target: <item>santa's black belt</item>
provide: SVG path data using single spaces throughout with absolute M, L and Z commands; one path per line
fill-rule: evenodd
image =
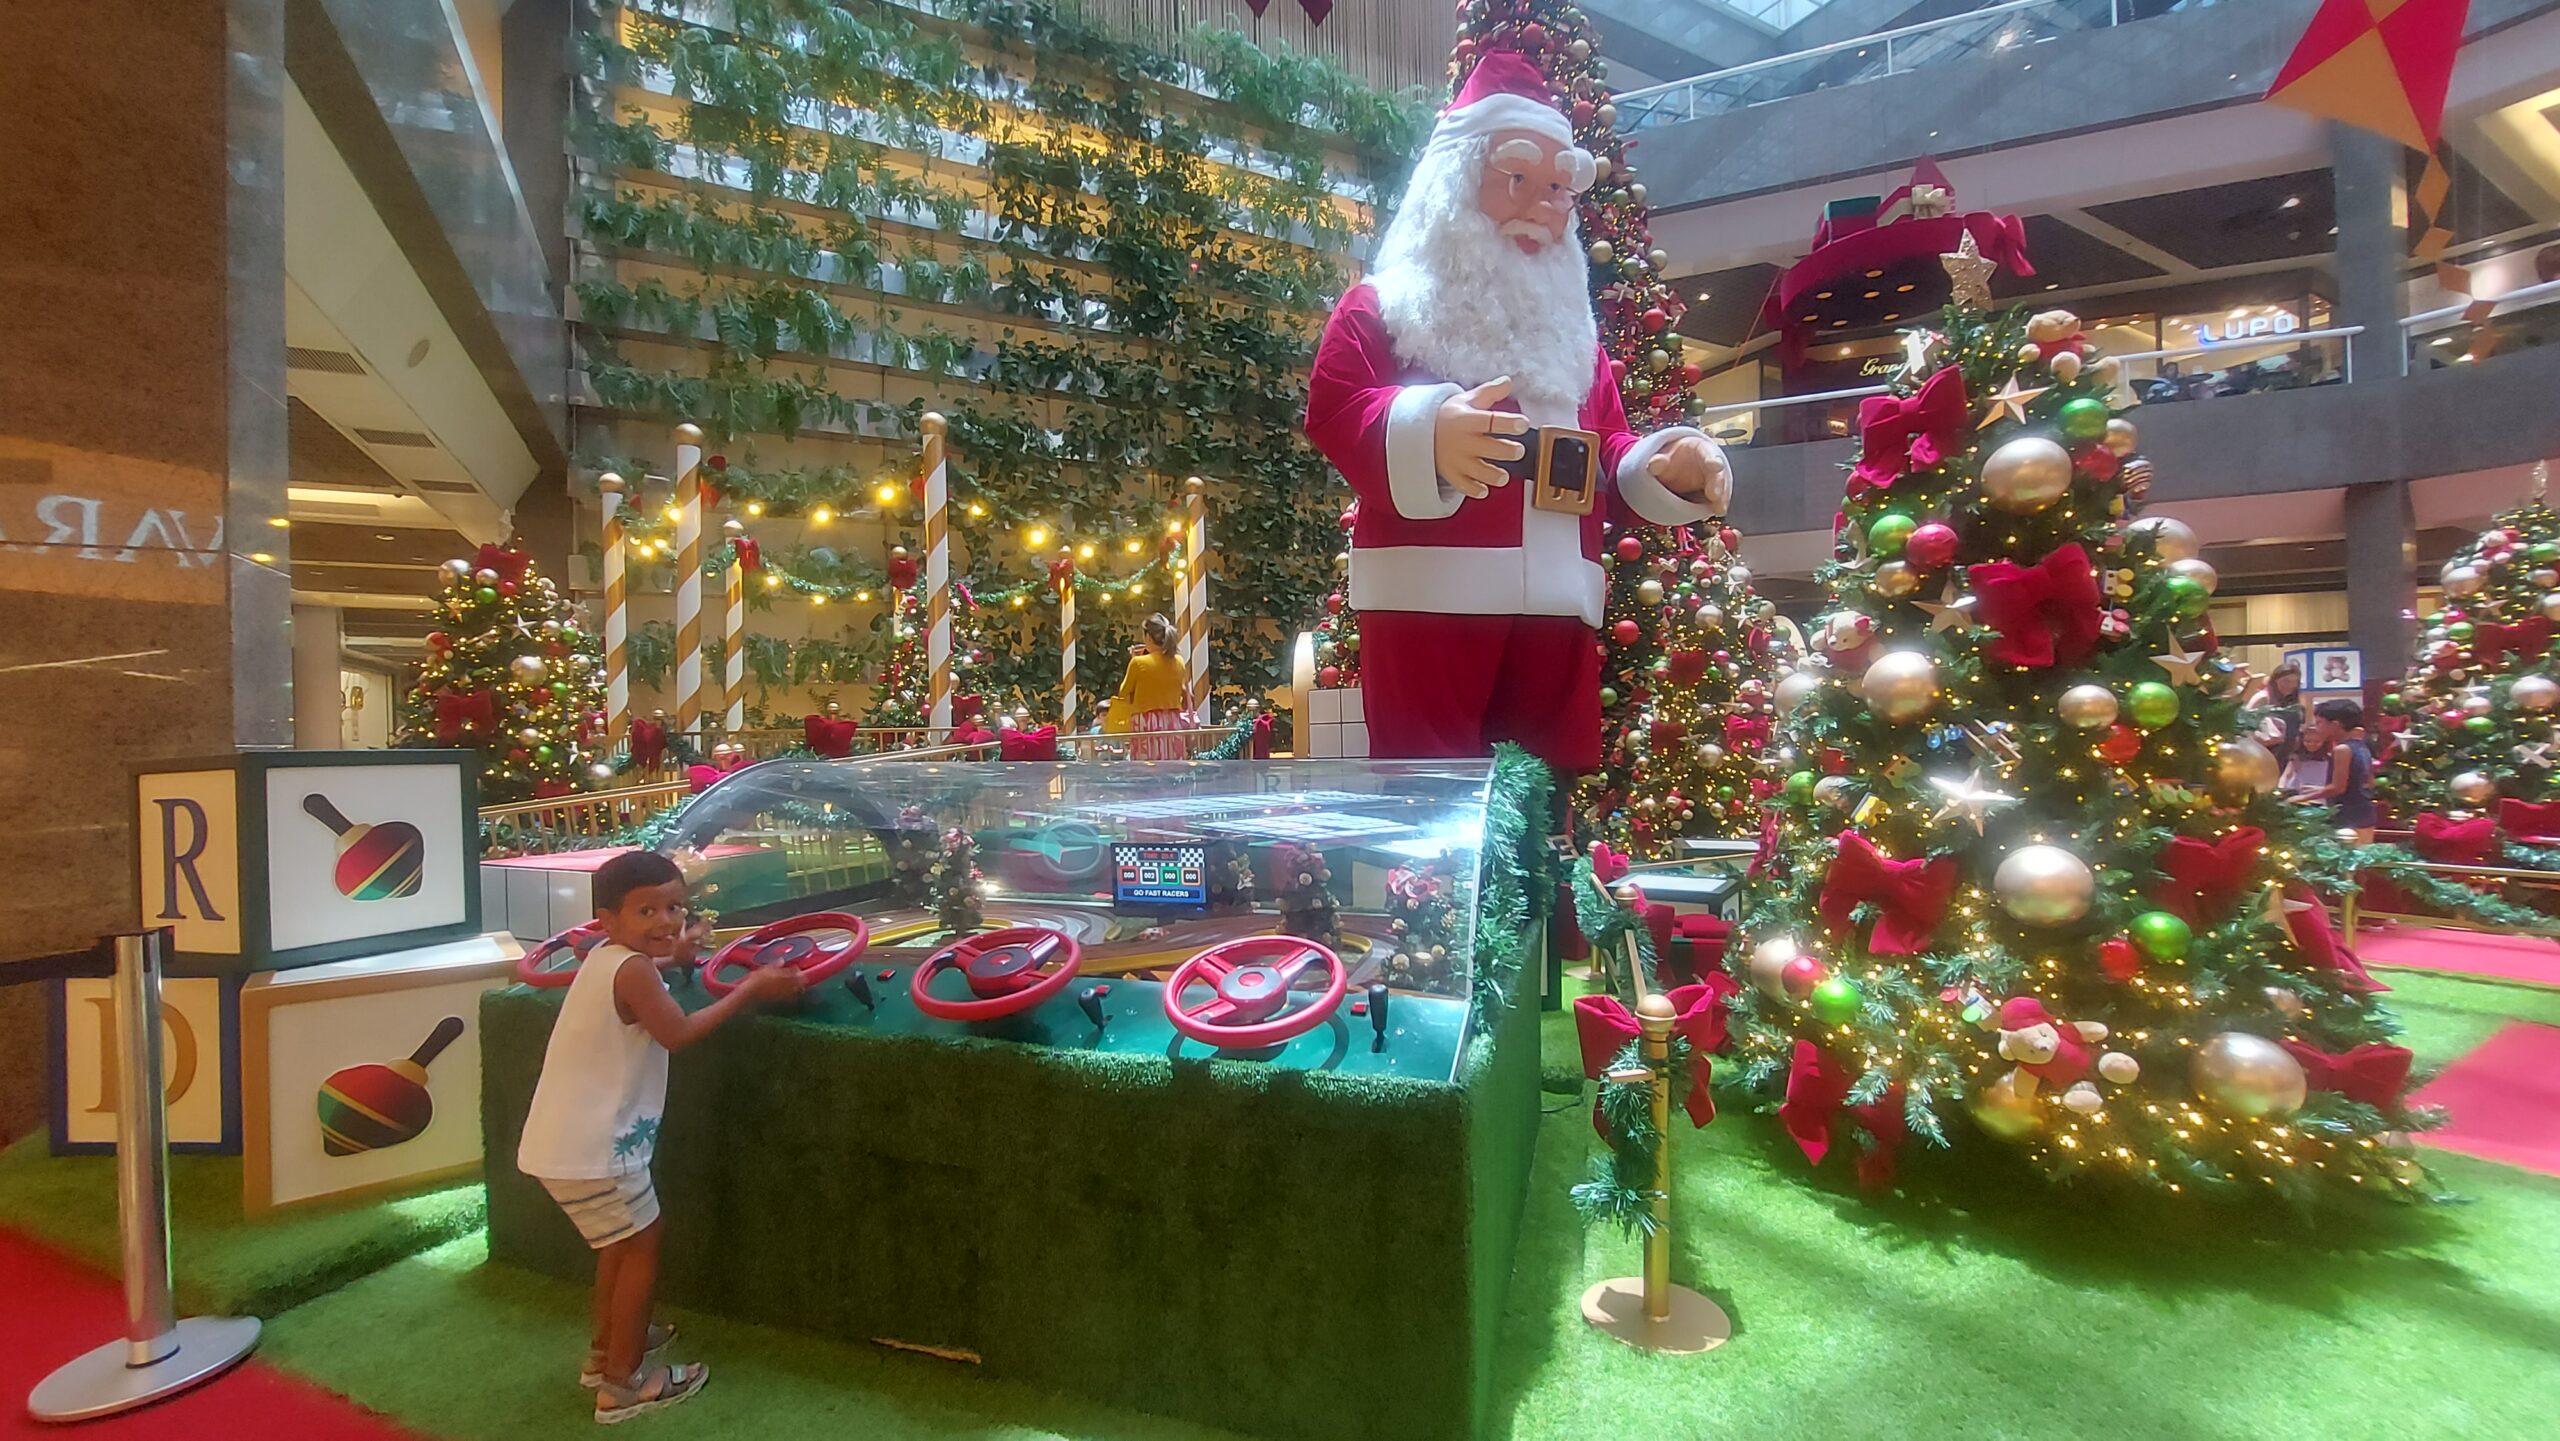
M 1591 513 L 1596 501 L 1601 438 L 1592 431 L 1559 427 L 1531 427 L 1526 434 L 1512 437 L 1521 443 L 1524 453 L 1519 460 L 1494 462 L 1500 469 L 1531 486 L 1530 504 L 1544 510 L 1580 515 Z

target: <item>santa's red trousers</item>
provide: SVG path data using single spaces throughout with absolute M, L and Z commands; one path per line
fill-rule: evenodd
M 1577 617 L 1470 615 L 1369 610 L 1360 613 L 1361 684 L 1371 756 L 1379 758 L 1473 757 L 1488 754 L 1496 741 L 1513 740 L 1561 772 L 1594 770 L 1601 760 L 1599 680 L 1601 653 L 1596 634 Z

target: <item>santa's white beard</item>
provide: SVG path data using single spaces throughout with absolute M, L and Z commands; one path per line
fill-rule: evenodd
M 1489 143 L 1482 139 L 1427 148 L 1398 211 L 1382 236 L 1369 279 L 1398 356 L 1468 388 L 1504 375 L 1512 377 L 1514 395 L 1535 424 L 1571 425 L 1594 378 L 1598 329 L 1588 301 L 1588 278 L 1574 227 L 1564 240 L 1525 255 L 1477 206 L 1475 197 Z

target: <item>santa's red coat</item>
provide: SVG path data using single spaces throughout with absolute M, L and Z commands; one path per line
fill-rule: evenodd
M 1706 508 L 1671 493 L 1644 468 L 1664 445 L 1699 431 L 1677 426 L 1640 439 L 1629 430 L 1606 356 L 1595 344 L 1592 375 L 1578 410 L 1569 415 L 1502 403 L 1541 427 L 1568 426 L 1599 435 L 1602 504 L 1583 517 L 1530 506 L 1531 486 L 1515 481 L 1474 499 L 1440 480 L 1433 461 L 1435 417 L 1446 398 L 1496 376 L 1442 377 L 1399 358 L 1369 285 L 1350 290 L 1334 310 L 1315 357 L 1305 427 L 1312 442 L 1343 474 L 1361 500 L 1351 539 L 1350 604 L 1363 613 L 1528 618 L 1525 627 L 1394 623 L 1390 655 L 1377 628 L 1364 626 L 1362 665 L 1373 756 L 1476 754 L 1496 739 L 1515 739 L 1560 767 L 1585 770 L 1598 762 L 1597 666 L 1554 669 L 1559 627 L 1572 626 L 1589 645 L 1603 612 L 1602 523 L 1683 525 L 1709 519 Z M 1481 685 L 1397 684 L 1398 666 L 1449 675 L 1453 670 L 1504 674 L 1489 696 Z M 1512 652 L 1525 642 L 1540 654 L 1534 666 Z

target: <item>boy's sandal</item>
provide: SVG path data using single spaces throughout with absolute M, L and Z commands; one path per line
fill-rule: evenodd
M 676 1405 L 698 1393 L 707 1384 L 708 1368 L 700 1363 L 679 1363 L 674 1365 L 645 1368 L 635 1379 L 636 1384 L 625 1385 L 608 1382 L 599 1388 L 595 1416 L 596 1423 L 608 1425 Z
M 647 1328 L 642 1359 L 643 1364 L 660 1353 L 675 1339 L 677 1329 L 670 1323 L 666 1324 L 651 1322 Z M 579 1379 L 581 1387 L 594 1391 L 604 1382 L 604 1356 L 601 1350 L 590 1349 Z

